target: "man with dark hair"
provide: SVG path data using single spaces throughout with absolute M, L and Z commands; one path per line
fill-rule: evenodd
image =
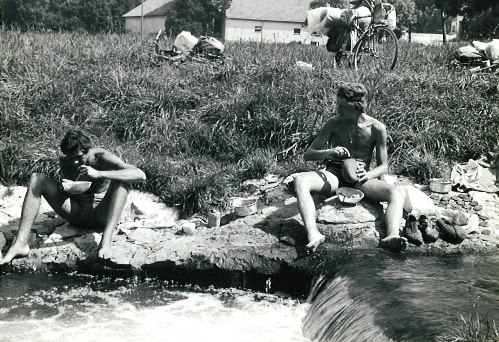
M 319 232 L 316 223 L 316 212 L 312 194 L 333 195 L 338 187 L 351 187 L 362 191 L 367 199 L 379 202 L 387 202 L 386 217 L 387 236 L 380 240 L 380 246 L 395 251 L 401 251 L 407 247 L 407 238 L 399 236 L 399 228 L 401 223 L 405 198 L 404 191 L 377 178 L 388 172 L 387 139 L 386 129 L 383 124 L 365 113 L 367 104 L 366 100 L 367 90 L 364 85 L 357 83 L 348 83 L 339 87 L 337 94 L 337 114 L 329 119 L 305 153 L 304 158 L 308 161 L 315 161 L 324 160 L 326 164 L 326 170 L 306 172 L 296 176 L 292 185 L 297 196 L 300 213 L 307 232 L 309 242 L 306 247 L 313 252 L 325 240 L 325 236 Z M 356 166 L 351 175 L 345 174 L 343 164 L 348 158 Z M 374 150 L 376 150 L 377 167 L 369 169 Z
M 42 196 L 46 199 L 50 206 L 63 218 L 73 225 L 85 228 L 99 228 L 104 230 L 99 247 L 98 256 L 105 259 L 110 258 L 110 251 L 113 231 L 117 224 L 127 199 L 129 189 L 128 183 L 146 180 L 144 172 L 135 166 L 128 164 L 106 149 L 92 146 L 90 138 L 81 131 L 72 130 L 67 132 L 61 141 L 60 148 L 62 153 L 59 159 L 61 178 L 71 180 L 90 181 L 91 185 L 85 192 L 76 194 L 69 193 L 63 190 L 59 184 L 44 174 L 38 173 L 31 175 L 23 206 L 17 238 L 4 257 L 0 261 L 0 265 L 10 262 L 13 258 L 27 256 L 30 249 L 28 240 L 32 225 L 39 210 Z

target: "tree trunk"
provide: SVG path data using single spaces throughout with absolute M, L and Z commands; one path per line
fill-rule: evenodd
M 441 18 L 442 28 L 443 40 L 443 44 L 446 44 L 447 42 L 447 36 L 446 32 L 445 17 L 444 11 L 445 10 L 441 9 Z

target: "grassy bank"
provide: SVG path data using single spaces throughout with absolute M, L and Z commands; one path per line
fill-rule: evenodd
M 212 205 L 223 205 L 244 179 L 260 177 L 269 172 L 284 174 L 316 166 L 302 162 L 302 152 L 334 109 L 337 85 L 344 81 L 361 81 L 370 89 L 369 113 L 384 122 L 388 128 L 391 172 L 407 175 L 421 182 L 448 172 L 453 164 L 475 158 L 492 149 L 497 142 L 499 123 L 498 94 L 486 90 L 497 83 L 497 74 L 473 74 L 447 67 L 448 57 L 455 46 L 445 48 L 403 44 L 399 66 L 395 72 L 382 74 L 372 70 L 333 69 L 332 56 L 324 47 L 293 45 L 227 44 L 226 56 L 230 58 L 224 66 L 195 63 L 172 66 L 153 67 L 147 62 L 151 39 L 142 42 L 133 36 L 47 33 L 27 33 L 1 31 L 0 150 L 0 182 L 7 184 L 24 184 L 31 173 L 37 171 L 57 174 L 58 142 L 68 128 L 76 127 L 90 133 L 96 145 L 104 146 L 146 171 L 148 180 L 141 188 L 159 195 L 167 204 L 177 206 L 186 214 L 205 211 Z M 296 69 L 295 61 L 309 62 L 316 67 L 313 71 Z

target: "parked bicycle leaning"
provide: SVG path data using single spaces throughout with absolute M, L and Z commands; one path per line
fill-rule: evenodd
M 345 64 L 356 69 L 360 67 L 378 70 L 391 70 L 395 68 L 398 56 L 399 47 L 397 38 L 393 30 L 396 24 L 396 13 L 393 5 L 377 0 L 351 0 L 351 8 L 342 9 L 331 7 L 323 7 L 308 11 L 307 20 L 310 31 L 325 34 L 328 38 L 326 48 L 334 54 L 336 66 Z

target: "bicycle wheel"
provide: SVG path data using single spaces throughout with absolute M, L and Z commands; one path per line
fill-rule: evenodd
M 370 68 L 373 70 L 392 70 L 395 68 L 398 56 L 398 41 L 394 32 L 386 26 L 380 26 L 367 30 L 360 38 L 354 48 L 354 52 L 353 65 L 355 69 L 361 67 L 366 68 Z

